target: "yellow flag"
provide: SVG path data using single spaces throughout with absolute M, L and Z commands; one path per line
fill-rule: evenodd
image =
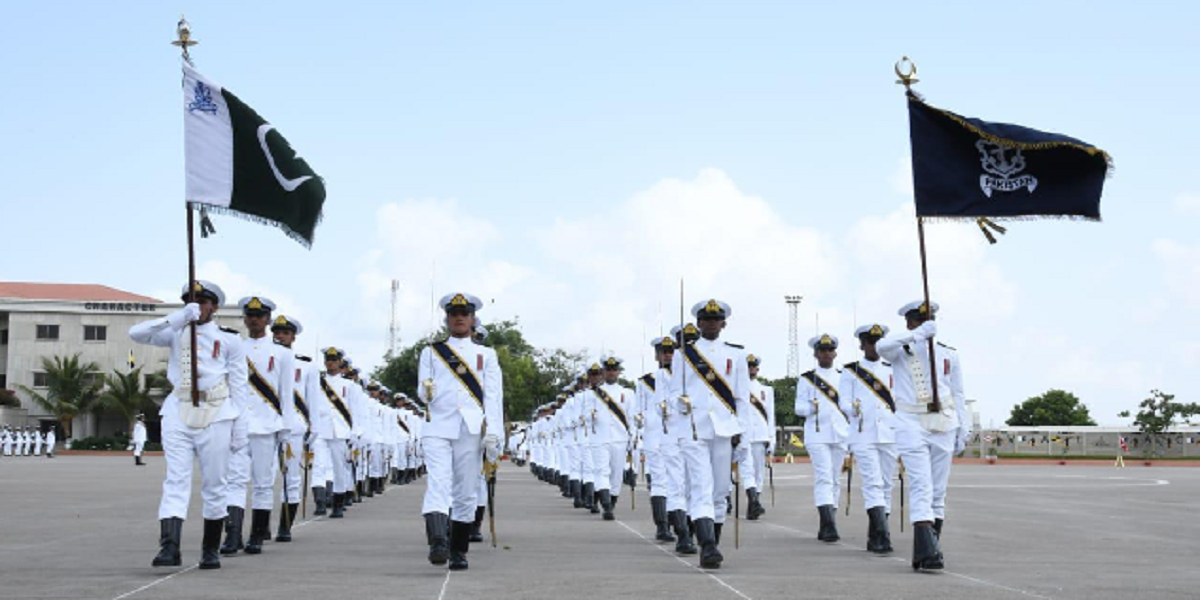
M 804 444 L 796 434 L 792 433 L 790 437 L 790 444 L 798 448 L 805 448 Z

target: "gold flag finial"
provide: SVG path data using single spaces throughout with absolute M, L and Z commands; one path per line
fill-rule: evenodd
M 905 86 L 906 91 L 911 91 L 911 86 L 920 80 L 916 78 L 917 72 L 917 68 L 914 62 L 908 56 L 903 56 L 895 65 L 894 69 L 896 74 L 899 78 L 896 83 Z
M 190 25 L 182 14 L 177 26 L 177 39 L 171 42 L 171 44 L 181 48 L 183 58 L 190 63 L 189 47 L 197 45 L 199 42 L 191 38 Z

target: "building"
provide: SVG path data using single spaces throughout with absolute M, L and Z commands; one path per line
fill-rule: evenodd
M 0 388 L 14 391 L 21 404 L 20 408 L 0 408 L 0 424 L 39 427 L 43 432 L 56 425 L 56 419 L 32 400 L 21 386 L 36 391 L 46 388 L 46 374 L 42 360 L 79 355 L 82 363 L 95 363 L 94 380 L 100 384 L 113 371 L 125 372 L 140 366 L 143 376 L 166 369 L 170 350 L 134 343 L 128 336 L 129 327 L 139 322 L 169 314 L 183 306 L 178 300 L 169 302 L 96 284 L 0 282 Z M 72 424 L 73 438 L 128 432 L 129 425 L 122 416 L 115 414 L 77 416 Z M 241 315 L 236 306 L 225 306 L 217 315 L 221 326 L 241 328 Z M 153 441 L 158 439 L 157 414 L 147 414 L 148 431 Z

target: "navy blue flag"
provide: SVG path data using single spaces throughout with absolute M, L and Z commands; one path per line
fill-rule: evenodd
M 1063 135 L 1044 132 L 1017 125 L 987 122 L 961 116 L 929 105 L 911 92 L 908 99 L 916 208 L 919 217 L 958 219 L 988 219 L 1066 218 L 1100 220 L 1100 195 L 1112 160 L 1107 153 L 1084 142 Z

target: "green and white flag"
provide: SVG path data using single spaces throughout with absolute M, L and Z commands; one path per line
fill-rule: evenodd
M 228 213 L 257 222 L 276 226 L 306 247 L 310 247 L 316 225 L 320 222 L 326 193 L 322 179 L 294 151 L 286 139 L 269 123 L 234 95 L 184 63 L 183 70 L 185 133 L 186 199 L 216 213 Z

